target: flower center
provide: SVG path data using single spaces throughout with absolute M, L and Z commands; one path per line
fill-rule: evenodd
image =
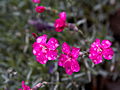
M 97 51 L 101 53 L 103 51 L 102 48 L 98 48 Z
M 42 50 L 43 53 L 47 53 L 47 47 L 42 45 L 41 44 Z

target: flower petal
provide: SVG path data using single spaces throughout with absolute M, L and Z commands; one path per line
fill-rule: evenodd
M 22 89 L 17 89 L 20 90 L 30 90 L 30 87 L 24 84 L 26 83 L 23 81 L 22 82 Z
M 92 61 L 95 65 L 96 64 L 102 63 L 102 55 L 98 55 L 98 56 L 95 57 L 97 58 L 92 59 Z
M 62 45 L 62 52 L 66 53 L 64 54 L 69 54 L 70 52 L 70 47 L 65 41 Z
M 113 44 L 108 40 L 103 40 L 101 44 L 103 48 L 108 48 Z
M 50 38 L 47 44 L 47 48 L 50 50 L 54 50 L 59 46 L 58 41 L 58 40 L 52 37 L 53 38 Z
M 106 48 L 108 49 L 104 49 L 103 53 L 103 57 L 108 60 L 112 59 L 114 52 L 112 48 Z
M 80 49 L 81 48 L 72 47 L 72 51 L 71 54 L 74 59 L 77 59 L 79 55 Z
M 48 59 L 49 60 L 53 60 L 57 59 L 57 50 L 52 51 L 54 50 L 49 50 L 48 52 L 47 50 L 46 56 Z
M 95 42 L 94 41 L 91 45 L 91 48 L 98 47 L 100 47 L 101 46 L 100 41 L 100 39 L 96 39 Z
M 48 59 L 45 54 L 41 53 L 41 54 L 36 56 L 36 60 L 40 63 L 42 64 L 46 64 L 48 60 Z
M 59 15 L 60 18 L 64 20 L 66 20 L 66 12 L 61 12 Z
M 77 61 L 78 60 L 72 60 L 71 69 L 73 72 L 76 72 L 80 71 L 80 67 Z
M 65 68 L 65 70 L 68 75 L 72 75 L 73 71 L 72 72 L 71 68 L 67 68 L 69 67 Z
M 60 66 L 64 66 L 65 61 L 68 59 L 68 56 L 64 54 L 61 54 L 59 58 L 57 59 L 59 59 L 58 64 Z
M 67 60 L 64 64 L 64 66 L 65 70 L 68 75 L 71 75 L 73 72 L 71 69 L 72 62 L 70 61 L 72 60 Z
M 33 46 L 32 44 L 33 50 L 32 51 L 34 55 L 38 55 L 41 51 L 43 47 L 41 47 L 43 46 L 38 43 L 34 42 Z
M 42 43 L 42 44 L 46 43 L 47 39 L 47 35 L 45 34 L 43 35 L 38 37 L 36 40 L 37 43 Z
M 25 85 L 25 82 L 23 80 L 22 82 L 22 86 L 24 89 Z

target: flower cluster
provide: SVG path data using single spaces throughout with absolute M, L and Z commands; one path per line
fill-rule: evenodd
M 47 64 L 45 63 L 49 60 L 56 60 L 57 56 L 57 52 L 58 54 L 57 50 L 56 50 L 59 45 L 57 39 L 53 38 L 53 37 L 49 39 L 49 40 L 46 44 L 47 39 L 47 35 L 43 35 L 43 36 L 38 37 L 32 46 L 33 46 L 33 53 L 36 57 L 37 61 L 42 64 Z
M 36 57 L 36 59 L 39 63 L 44 64 L 49 60 L 56 60 L 58 56 L 58 51 L 56 50 L 59 45 L 57 39 L 53 38 L 53 37 L 49 39 L 49 40 L 46 44 L 47 39 L 47 35 L 43 35 L 43 36 L 38 37 L 32 46 L 33 46 L 33 53 Z M 65 68 L 66 73 L 70 75 L 74 72 L 78 72 L 80 69 L 80 67 L 77 60 L 79 56 L 80 52 L 80 48 L 72 47 L 71 49 L 70 47 L 65 41 L 62 45 L 62 52 L 64 53 L 60 54 L 60 55 L 58 59 L 59 61 L 58 60 L 58 65 L 63 67 L 64 68 Z M 103 57 L 108 60 L 112 59 L 114 52 L 112 48 L 110 48 L 110 47 L 112 43 L 108 40 L 103 40 L 100 44 L 100 39 L 96 39 L 95 42 L 92 43 L 90 48 L 89 51 L 89 57 L 92 61 L 94 64 L 98 64 L 102 62 Z M 59 14 L 59 18 L 55 20 L 54 26 L 56 31 L 57 32 L 61 32 L 63 31 L 65 27 L 67 27 L 71 29 L 75 29 L 73 30 L 78 31 L 78 29 L 74 24 L 68 23 L 66 21 L 66 12 L 62 12 Z M 43 11 L 47 10 L 47 8 L 43 6 L 36 6 L 36 12 L 40 13 L 45 12 Z M 31 0 L 35 3 L 39 4 L 40 2 L 40 0 Z M 52 8 L 48 8 L 49 11 Z
M 57 58 L 58 53 L 57 50 L 56 50 L 59 45 L 57 39 L 53 38 L 50 38 L 48 42 L 46 44 L 47 39 L 47 35 L 43 35 L 39 37 L 36 39 L 36 43 L 35 41 L 32 46 L 33 48 L 33 53 L 36 57 L 36 60 L 41 64 L 46 64 L 48 60 L 56 60 Z M 63 52 L 58 59 L 59 59 L 58 64 L 60 66 L 64 67 L 67 74 L 71 75 L 74 72 L 78 72 L 80 69 L 80 67 L 77 60 L 78 57 L 80 52 L 80 49 L 75 47 L 72 47 L 72 50 L 70 47 L 65 41 L 62 45 L 62 52 Z
M 90 48 L 89 51 L 90 55 L 89 53 L 89 57 L 93 62 L 94 64 L 98 64 L 102 62 L 103 61 L 102 58 L 103 57 L 108 60 L 112 59 L 114 52 L 112 48 L 110 48 L 110 47 L 112 43 L 108 40 L 103 40 L 100 44 L 100 39 L 96 39 L 95 42 L 92 43 Z
M 54 27 L 55 25 L 55 30 L 58 32 L 64 31 L 62 30 L 67 26 L 66 19 L 66 12 L 62 12 L 59 14 L 59 18 L 55 20 Z
M 62 52 L 63 52 L 60 56 L 59 58 L 58 65 L 64 67 L 67 74 L 71 75 L 73 72 L 78 72 L 80 69 L 80 67 L 78 63 L 77 59 L 79 55 L 80 49 L 75 47 L 72 47 L 72 50 L 70 47 L 65 41 L 62 45 Z
M 25 85 L 25 83 L 26 82 L 22 81 L 22 89 L 17 89 L 20 90 L 31 90 L 29 86 Z
M 34 42 L 32 46 L 33 48 L 33 53 L 36 57 L 36 59 L 39 63 L 44 64 L 46 64 L 48 60 L 56 60 L 57 58 L 58 57 L 58 62 L 58 65 L 63 67 L 64 68 L 65 68 L 66 73 L 70 75 L 74 72 L 78 72 L 80 69 L 80 68 L 79 64 L 77 60 L 80 54 L 80 48 L 73 47 L 71 48 L 65 41 L 62 45 L 62 52 L 63 52 L 59 57 L 58 56 L 58 53 L 57 48 L 59 45 L 58 40 L 52 37 L 52 39 L 51 37 L 47 43 L 47 35 L 44 34 L 44 35 L 37 37 L 36 42 Z M 93 62 L 94 64 L 98 64 L 102 62 L 102 57 L 103 57 L 108 60 L 112 59 L 114 52 L 112 48 L 110 48 L 110 47 L 112 43 L 108 40 L 103 40 L 100 44 L 100 39 L 96 39 L 95 42 L 92 43 L 90 48 L 89 51 L 89 57 Z

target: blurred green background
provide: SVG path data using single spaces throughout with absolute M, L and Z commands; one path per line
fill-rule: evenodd
M 45 12 L 41 14 L 36 13 L 34 7 L 35 9 L 35 4 L 30 1 L 32 0 L 0 0 L 0 90 L 16 90 L 21 87 L 21 82 L 24 80 L 26 84 L 32 87 L 38 83 L 43 81 L 52 82 L 39 90 L 104 90 L 104 84 L 103 86 L 98 83 L 98 78 L 104 81 L 104 80 L 110 83 L 113 82 L 119 81 L 120 74 L 119 55 L 119 46 L 113 37 L 113 33 L 110 29 L 109 24 L 109 16 L 115 12 L 120 6 L 120 0 L 41 0 L 41 5 L 43 6 L 50 7 L 59 11 L 59 12 L 64 11 L 67 13 L 67 21 L 70 23 L 75 23 L 83 33 L 83 35 L 77 32 L 71 31 L 67 29 L 60 33 L 54 32 L 53 25 L 54 21 L 58 18 L 58 14 L 50 12 Z M 58 39 L 60 44 L 62 44 L 62 42 L 66 42 L 72 46 L 80 47 L 81 51 L 88 50 L 90 44 L 97 38 L 104 39 L 108 39 L 114 42 L 112 47 L 115 51 L 115 55 L 112 61 L 106 61 L 101 64 L 97 65 L 93 67 L 92 61 L 86 57 L 83 58 L 85 59 L 79 58 L 81 68 L 81 72 L 75 73 L 71 76 L 69 76 L 65 73 L 63 68 L 57 66 L 57 61 L 48 62 L 46 65 L 42 65 L 35 61 L 35 57 L 32 53 L 32 44 L 35 40 L 31 33 L 37 33 L 38 35 L 47 34 L 49 38 L 54 37 Z M 108 81 L 107 77 L 110 77 L 110 81 Z M 114 90 L 114 89 L 110 89 L 106 86 L 108 90 Z M 45 26 L 43 28 L 43 22 Z M 59 77 L 59 80 L 56 79 Z

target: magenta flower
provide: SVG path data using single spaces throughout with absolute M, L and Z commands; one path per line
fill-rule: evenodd
M 60 18 L 55 20 L 54 27 L 55 25 L 55 30 L 58 32 L 64 31 L 62 30 L 67 26 L 66 21 L 66 13 L 65 12 L 61 12 L 59 15 Z
M 95 42 L 92 43 L 90 48 L 89 51 L 90 55 L 89 53 L 89 58 L 91 59 L 94 64 L 98 64 L 102 62 L 102 57 L 103 57 L 108 60 L 112 59 L 114 52 L 112 48 L 109 47 L 113 44 L 108 40 L 103 40 L 100 44 L 100 39 L 96 39 Z
M 60 19 L 64 19 L 62 20 L 66 21 L 66 12 L 61 12 L 59 15 Z
M 43 35 L 43 36 L 38 37 L 32 46 L 33 46 L 33 53 L 36 57 L 37 61 L 42 64 L 47 64 L 45 63 L 49 60 L 55 60 L 57 57 L 57 52 L 58 54 L 57 50 L 56 50 L 59 45 L 57 39 L 53 38 L 53 37 L 49 39 L 49 40 L 46 44 L 47 39 L 47 35 Z
M 42 1 L 38 0 L 32 0 L 32 2 L 40 4 L 39 3 Z
M 31 90 L 29 86 L 25 85 L 25 83 L 26 82 L 22 81 L 22 89 L 17 89 L 20 90 Z
M 63 31 L 63 30 L 66 26 L 66 22 L 62 19 L 58 18 L 60 19 L 56 19 L 55 24 L 54 24 L 56 32 L 60 32 Z
M 45 11 L 47 9 L 43 6 L 36 6 L 35 10 L 37 11 L 35 12 L 41 13 Z
M 62 45 L 62 50 L 63 54 L 61 54 L 59 58 L 58 65 L 64 67 L 67 74 L 71 75 L 73 72 L 78 72 L 80 69 L 80 67 L 78 63 L 77 59 L 79 55 L 80 49 L 75 47 L 72 47 L 72 50 L 70 47 L 65 41 Z

